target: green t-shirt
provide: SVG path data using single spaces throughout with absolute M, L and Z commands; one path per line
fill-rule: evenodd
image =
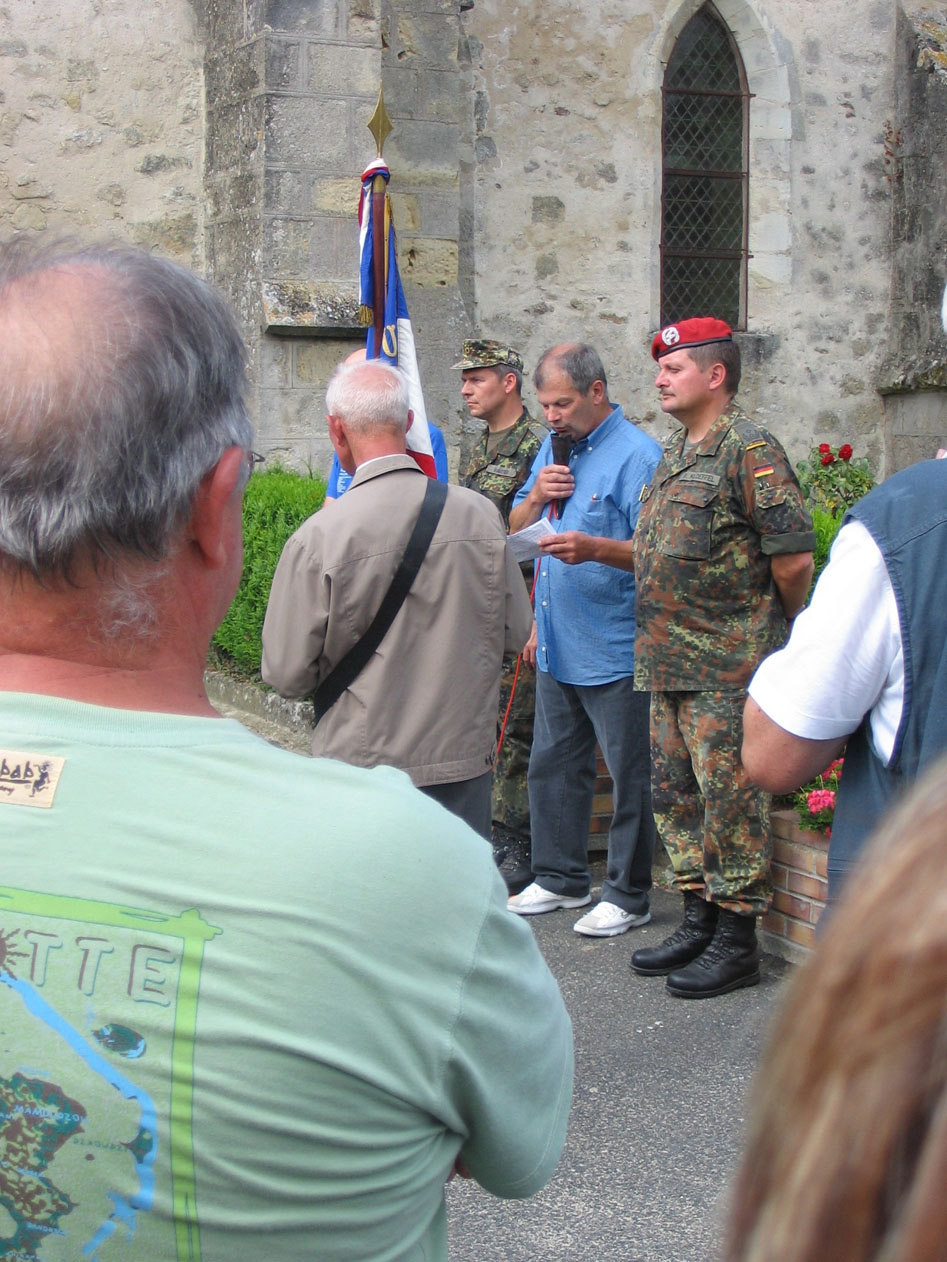
M 571 1091 L 571 1030 L 557 988 L 523 920 L 509 913 L 488 845 L 390 768 L 367 771 L 277 751 L 230 721 L 124 711 L 8 692 L 0 700 L 0 1124 L 6 1159 L 0 1171 L 6 1257 L 225 1261 L 434 1259 L 447 1257 L 443 1185 L 458 1152 L 483 1187 L 503 1197 L 528 1196 L 550 1178 L 563 1143 Z

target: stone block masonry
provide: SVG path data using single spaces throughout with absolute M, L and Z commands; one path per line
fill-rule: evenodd
M 186 0 L 170 0 L 143 6 L 130 0 L 111 0 L 107 7 L 93 0 L 65 0 L 57 5 L 10 4 L 0 6 L 0 232 L 61 233 L 92 239 L 116 237 L 156 249 L 190 266 L 201 267 L 203 254 L 203 207 L 201 171 L 203 132 L 202 32 L 193 6 Z
M 458 21 L 455 5 L 343 0 L 318 6 L 283 0 L 242 0 L 243 21 L 235 22 L 221 0 L 210 0 L 208 79 L 216 93 L 208 96 L 207 181 L 211 211 L 209 260 L 238 308 L 252 353 L 260 445 L 293 465 L 326 469 L 331 456 L 324 421 L 324 388 L 333 364 L 364 342 L 365 331 L 357 322 L 359 176 L 376 151 L 368 126 L 382 82 L 395 128 L 384 151 L 392 171 L 391 193 L 399 242 L 399 260 L 415 334 L 429 416 L 446 427 L 451 446 L 450 406 L 457 385 L 447 370 L 468 327 L 458 288 Z M 320 340 L 319 353 L 308 355 L 300 344 L 287 353 L 281 338 Z M 235 170 L 245 173 L 238 204 L 231 197 Z
M 206 179 L 211 211 L 208 258 L 215 276 L 230 295 L 240 315 L 250 350 L 260 446 L 291 465 L 327 468 L 331 456 L 324 421 L 324 389 L 331 363 L 320 380 L 297 368 L 298 350 L 281 345 L 282 336 L 330 338 L 335 363 L 364 337 L 357 323 L 357 180 L 370 148 L 371 138 L 357 133 L 372 111 L 380 74 L 378 15 L 370 0 L 343 0 L 314 7 L 291 0 L 210 1 L 208 17 L 208 83 L 220 90 L 208 98 Z M 238 190 L 233 183 L 236 170 L 244 176 Z
M 248 342 L 261 440 L 303 465 L 327 452 L 319 382 L 275 377 L 288 358 L 272 346 L 278 336 L 324 337 L 352 350 L 364 335 L 352 321 L 356 277 L 358 176 L 375 151 L 367 126 L 381 82 L 395 128 L 385 147 L 404 275 L 429 414 L 445 428 L 454 460 L 466 415 L 450 368 L 466 335 L 497 337 L 519 347 L 530 369 L 541 349 L 564 339 L 590 340 L 603 353 L 613 399 L 659 439 L 671 426 L 656 406 L 648 344 L 659 317 L 663 77 L 670 55 L 699 0 L 549 0 L 541 9 L 496 0 L 279 0 L 64 0 L 54 4 L 0 3 L 0 232 L 65 232 L 138 241 L 212 274 L 234 304 Z M 801 458 L 814 440 L 851 441 L 880 476 L 935 451 L 947 398 L 947 340 L 941 321 L 947 217 L 941 140 L 947 115 L 947 27 L 940 4 L 865 4 L 853 23 L 851 5 L 792 0 L 715 0 L 742 58 L 749 91 L 749 249 L 743 402 Z

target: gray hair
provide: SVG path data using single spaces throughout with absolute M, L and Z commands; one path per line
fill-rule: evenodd
M 364 436 L 385 432 L 405 433 L 408 421 L 409 401 L 409 389 L 407 380 L 399 368 L 379 359 L 343 363 L 336 367 L 329 381 L 326 392 L 326 408 L 329 415 L 339 418 L 349 427 Z
M 167 555 L 190 512 L 199 482 L 230 446 L 249 447 L 254 433 L 246 408 L 246 349 L 227 303 L 207 283 L 179 265 L 122 244 L 37 243 L 20 237 L 0 247 L 0 563 L 30 572 L 40 581 L 72 579 L 78 563 L 89 560 L 98 571 L 106 563 L 134 556 L 156 561 Z
M 569 344 L 551 348 L 543 353 L 535 369 L 533 378 L 535 387 L 539 389 L 543 387 L 547 374 L 547 364 L 556 366 L 567 375 L 575 389 L 582 395 L 587 394 L 596 380 L 602 381 L 607 398 L 607 380 L 603 364 L 597 351 L 589 344 Z

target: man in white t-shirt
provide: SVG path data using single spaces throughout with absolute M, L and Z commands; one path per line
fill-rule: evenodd
M 806 780 L 819 773 L 840 752 L 848 735 L 869 715 L 873 745 L 885 760 L 891 755 L 903 705 L 904 663 L 896 601 L 881 552 L 867 529 L 855 519 L 845 523 L 834 544 L 825 578 L 816 585 L 810 605 L 796 618 L 788 645 L 763 661 L 750 684 L 747 716 L 759 726 L 760 711 L 793 738 L 786 741 L 783 780 Z M 754 775 L 766 775 L 759 763 L 767 755 L 755 727 L 744 746 L 744 762 Z
M 947 743 L 947 461 L 927 461 L 894 475 L 849 511 L 807 609 L 796 618 L 788 645 L 764 660 L 751 681 L 744 717 L 743 763 L 752 779 L 772 792 L 787 792 L 819 774 L 844 749 L 846 754 L 833 828 L 829 861 L 830 897 L 836 897 L 840 883 L 884 808 Z

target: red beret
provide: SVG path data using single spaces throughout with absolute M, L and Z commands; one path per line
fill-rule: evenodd
M 677 350 L 732 340 L 732 329 L 723 321 L 713 317 L 697 317 L 684 320 L 664 327 L 653 339 L 651 350 L 653 358 L 657 361 L 664 355 Z

